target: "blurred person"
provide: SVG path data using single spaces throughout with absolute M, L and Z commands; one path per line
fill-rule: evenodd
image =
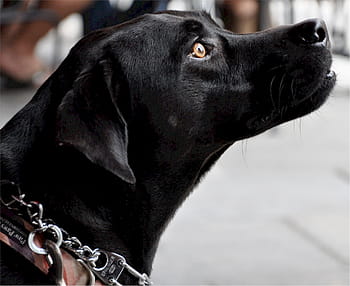
M 222 0 L 218 2 L 222 12 L 222 18 L 226 29 L 228 29 L 236 33 L 244 34 L 247 33 L 252 33 L 258 31 L 258 26 L 259 4 L 257 0 Z
M 42 20 L 33 20 L 28 23 L 16 23 L 2 26 L 0 38 L 1 42 L 0 47 L 0 72 L 2 77 L 20 86 L 35 85 L 40 85 L 48 76 L 49 72 L 35 55 L 35 48 L 38 42 L 55 24 Z M 78 12 L 85 8 L 90 4 L 91 0 L 46 0 L 39 1 L 37 10 L 43 9 L 51 11 L 55 13 L 60 21 L 70 14 Z M 32 4 L 33 0 L 23 0 L 22 5 L 24 12 Z M 11 1 L 5 1 L 6 4 L 11 4 Z
M 169 0 L 133 0 L 130 4 L 129 8 L 125 10 L 120 9 L 117 5 L 111 5 L 111 1 L 107 0 L 94 0 L 92 4 L 84 11 L 82 13 L 84 25 L 84 35 L 94 30 L 118 24 L 142 15 L 146 13 L 153 13 L 151 12 L 166 10 Z

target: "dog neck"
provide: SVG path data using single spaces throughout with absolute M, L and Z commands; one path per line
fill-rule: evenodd
M 55 144 L 52 132 L 54 119 L 49 117 L 47 113 L 40 112 L 35 105 L 29 105 L 7 124 L 2 131 L 2 143 L 8 151 L 3 164 L 12 165 L 8 170 L 19 170 L 19 173 L 5 173 L 1 177 L 21 182 L 22 189 L 30 199 L 39 201 L 45 206 L 46 216 L 53 219 L 59 225 L 88 245 L 115 252 L 122 255 L 136 268 L 143 272 L 150 273 L 153 260 L 161 234 L 178 208 L 197 183 L 199 179 L 229 146 L 211 146 L 201 150 L 194 145 L 184 147 L 174 158 L 159 158 L 159 156 L 168 156 L 164 146 L 142 148 L 132 142 L 141 142 L 137 140 L 130 140 L 130 149 L 134 155 L 130 160 L 137 180 L 136 185 L 127 184 L 106 170 L 93 164 L 75 149 L 65 146 L 61 147 Z M 27 127 L 17 123 L 18 120 L 28 122 Z M 23 141 L 18 141 L 18 134 L 22 135 Z M 46 98 L 46 106 L 51 104 Z M 45 121 L 45 125 L 36 124 Z M 154 162 L 151 166 L 148 162 Z

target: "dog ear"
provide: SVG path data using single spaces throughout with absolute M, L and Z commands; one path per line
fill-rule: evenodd
M 129 165 L 128 160 L 128 134 L 127 125 L 117 104 L 118 97 L 121 97 L 121 83 L 117 80 L 112 80 L 112 66 L 105 61 L 94 67 L 92 70 L 83 72 L 75 81 L 71 90 L 67 92 L 58 108 L 57 117 L 57 132 L 56 137 L 58 141 L 72 146 L 82 153 L 92 162 L 102 167 L 116 175 L 128 183 L 134 184 L 136 180 L 132 170 Z

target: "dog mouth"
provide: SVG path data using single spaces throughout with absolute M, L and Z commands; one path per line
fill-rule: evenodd
M 336 77 L 336 75 L 334 71 L 332 70 L 328 70 L 327 74 L 326 75 L 326 79 L 332 79 Z
M 264 112 L 248 120 L 247 125 L 248 129 L 255 134 L 258 134 L 280 124 L 297 118 L 306 115 L 319 108 L 327 99 L 336 82 L 336 73 L 332 70 L 329 69 L 316 81 L 310 83 L 302 87 L 298 87 L 296 79 L 288 76 L 286 72 L 272 77 L 270 83 L 267 96 L 268 99 L 263 106 Z M 316 88 L 312 87 L 316 84 Z

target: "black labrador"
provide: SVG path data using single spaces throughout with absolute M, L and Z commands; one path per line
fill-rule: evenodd
M 80 40 L 57 70 L 42 86 L 31 101 L 1 129 L 1 177 L 19 184 L 28 197 L 41 202 L 45 208 L 45 215 L 89 246 L 101 248 L 121 254 L 138 270 L 150 273 L 159 238 L 174 213 L 203 176 L 230 145 L 239 140 L 259 134 L 279 124 L 305 115 L 319 108 L 326 100 L 335 83 L 335 73 L 330 71 L 331 59 L 327 29 L 321 20 L 313 19 L 294 25 L 280 27 L 253 34 L 238 35 L 222 29 L 204 12 L 185 12 L 170 11 L 143 16 L 120 25 L 97 31 Z M 2 284 L 46 284 L 51 283 L 14 251 L 4 246 L 2 250 Z M 119 280 L 123 283 L 136 283 L 125 274 Z

